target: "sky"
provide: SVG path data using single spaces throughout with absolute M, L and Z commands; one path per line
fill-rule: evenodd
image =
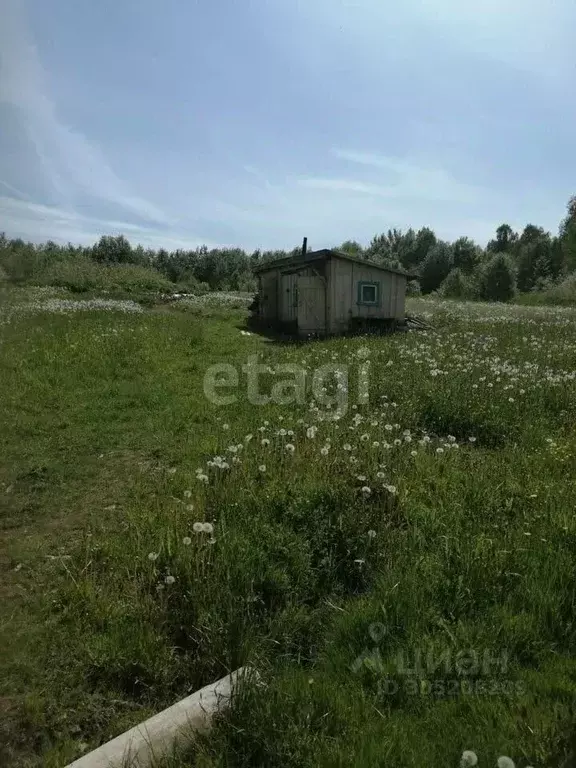
M 569 197 L 576 193 L 576 48 L 573 43 L 576 15 L 574 0 L 344 0 L 7 0 L 0 0 L 0 232 L 34 241 L 92 243 L 102 234 L 122 234 L 146 247 L 193 248 L 200 244 L 271 249 L 296 247 L 306 235 L 312 248 L 330 247 L 352 238 L 366 245 L 374 235 L 392 228 L 431 226 L 439 236 L 451 240 L 466 234 L 484 245 L 504 220 L 519 230 L 529 221 L 556 233 Z

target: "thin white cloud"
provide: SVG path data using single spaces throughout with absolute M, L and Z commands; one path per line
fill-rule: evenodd
M 72 242 L 88 245 L 98 240 L 102 235 L 123 234 L 133 243 L 153 248 L 180 249 L 191 249 L 203 244 L 215 248 L 217 243 L 201 240 L 192 233 L 188 234 L 184 231 L 168 232 L 160 228 L 143 226 L 128 222 L 115 220 L 95 219 L 66 208 L 32 203 L 0 195 L 0 218 L 10 222 L 10 236 L 23 238 L 38 242 L 49 240 L 62 243 Z
M 73 205 L 80 196 L 92 196 L 113 204 L 144 219 L 167 224 L 173 221 L 158 206 L 134 194 L 124 182 L 113 172 L 99 148 L 82 135 L 63 124 L 59 119 L 55 105 L 48 94 L 45 74 L 35 46 L 31 42 L 22 4 L 19 0 L 3 0 L 2 21 L 0 28 L 0 104 L 13 108 L 37 154 L 46 177 L 64 205 Z
M 415 199 L 448 202 L 452 201 L 473 203 L 479 196 L 481 191 L 472 185 L 461 182 L 446 170 L 440 167 L 434 167 L 374 153 L 338 149 L 334 149 L 333 154 L 340 159 L 373 172 L 371 178 L 377 178 L 377 182 L 354 179 L 330 178 L 303 178 L 299 183 L 305 186 L 336 191 L 355 192 L 393 199 Z

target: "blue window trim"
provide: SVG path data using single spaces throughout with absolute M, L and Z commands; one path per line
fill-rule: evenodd
M 357 304 L 364 306 L 380 306 L 381 293 L 380 288 L 380 281 L 359 281 L 358 283 Z M 375 301 L 364 301 L 362 297 L 363 293 L 363 287 L 365 286 L 376 287 L 376 297 Z

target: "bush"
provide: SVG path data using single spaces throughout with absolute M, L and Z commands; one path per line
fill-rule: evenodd
M 481 298 L 487 301 L 495 301 L 504 302 L 510 300 L 515 295 L 515 274 L 513 268 L 505 254 L 501 253 L 497 253 L 486 265 L 481 273 L 480 282 L 480 288 Z
M 438 292 L 441 297 L 471 300 L 478 298 L 478 290 L 472 278 L 466 275 L 459 269 L 453 269 L 443 282 Z
M 84 256 L 70 261 L 52 263 L 43 270 L 38 278 L 39 284 L 50 285 L 66 288 L 74 292 L 101 291 L 130 293 L 147 292 L 172 292 L 174 287 L 172 283 L 163 277 L 154 269 L 128 264 L 120 264 L 112 266 L 99 265 Z
M 411 280 L 407 282 L 406 295 L 413 296 L 421 296 L 421 291 L 420 282 L 417 280 Z

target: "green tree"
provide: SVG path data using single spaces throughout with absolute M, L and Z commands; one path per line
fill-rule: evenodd
M 337 250 L 352 256 L 361 258 L 363 254 L 363 247 L 357 241 L 351 240 L 347 240 L 338 247 Z
M 510 300 L 515 295 L 515 279 L 514 270 L 507 256 L 501 252 L 497 252 L 489 261 L 485 266 L 482 272 L 480 283 L 481 296 L 484 300 L 504 302 Z
M 477 290 L 475 285 L 470 276 L 466 274 L 459 268 L 453 268 L 450 272 L 439 288 L 439 292 L 442 296 L 447 298 L 468 299 L 472 299 L 477 298 Z
M 563 257 L 564 267 L 567 272 L 571 272 L 576 270 L 576 195 L 570 198 L 567 207 L 567 213 L 560 227 L 560 238 Z
M 440 241 L 429 251 L 420 269 L 420 281 L 421 289 L 424 294 L 437 290 L 448 275 L 452 267 L 453 259 L 452 250 L 448 243 Z
M 482 250 L 469 237 L 461 237 L 452 244 L 453 256 L 453 263 L 455 268 L 459 269 L 463 273 L 468 275 L 473 273 L 481 260 Z
M 518 240 L 518 236 L 508 224 L 501 224 L 496 231 L 496 238 L 488 243 L 487 250 L 492 253 L 511 253 L 513 250 Z
M 122 234 L 118 236 L 102 236 L 96 245 L 92 248 L 92 258 L 98 262 L 108 264 L 132 263 L 132 249 L 130 243 Z

